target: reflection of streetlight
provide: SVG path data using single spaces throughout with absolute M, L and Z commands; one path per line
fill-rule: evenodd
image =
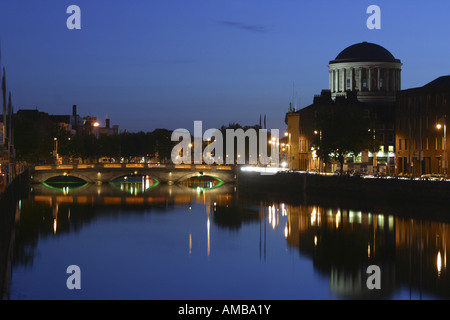
M 436 127 L 439 131 L 442 127 L 443 129 L 443 148 L 442 146 L 443 152 L 443 160 L 442 167 L 444 172 L 445 178 L 447 175 L 447 155 L 446 136 L 446 116 L 445 114 L 442 120 L 443 120 L 443 125 L 440 123 L 437 124 Z
M 437 266 L 438 276 L 440 276 L 442 268 L 442 260 L 440 250 L 437 255 L 437 259 L 436 260 Z

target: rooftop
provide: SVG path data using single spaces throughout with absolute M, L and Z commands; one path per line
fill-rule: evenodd
M 330 64 L 336 63 L 349 62 L 391 62 L 400 63 L 400 60 L 395 58 L 388 50 L 381 46 L 376 44 L 365 42 L 355 44 L 348 47 L 339 53 L 335 60 L 330 61 Z

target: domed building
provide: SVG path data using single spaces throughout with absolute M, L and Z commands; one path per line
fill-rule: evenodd
M 350 91 L 357 91 L 357 100 L 363 102 L 395 102 L 395 93 L 401 89 L 401 68 L 402 64 L 400 60 L 395 58 L 388 50 L 381 46 L 376 44 L 366 42 L 362 42 L 348 47 L 338 54 L 336 58 L 329 62 L 329 87 L 333 100 L 340 94 Z
M 329 109 L 333 106 L 346 105 L 356 106 L 362 111 L 363 117 L 370 121 L 370 130 L 380 146 L 378 150 L 362 150 L 359 155 L 348 157 L 344 166 L 344 170 L 351 170 L 369 172 L 381 171 L 389 173 L 395 169 L 395 111 L 396 93 L 401 90 L 401 61 L 385 48 L 377 44 L 362 42 L 350 46 L 341 51 L 334 60 L 329 61 L 328 67 L 329 73 L 329 89 L 322 90 L 321 94 L 314 97 L 313 104 L 299 110 L 295 110 L 290 107 L 285 120 L 288 127 L 286 137 L 284 159 L 291 169 L 298 170 L 312 171 L 335 170 L 339 169 L 336 163 L 326 169 L 322 161 L 316 154 L 313 143 L 319 133 L 316 123 L 318 114 Z

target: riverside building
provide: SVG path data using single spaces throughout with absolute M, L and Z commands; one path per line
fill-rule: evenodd
M 338 54 L 335 59 L 330 61 L 328 65 L 329 77 L 329 88 L 322 91 L 320 95 L 315 96 L 312 104 L 300 110 L 296 110 L 290 107 L 285 119 L 288 128 L 286 135 L 289 139 L 289 159 L 288 164 L 291 169 L 309 171 L 334 171 L 338 169 L 338 163 L 332 163 L 331 168 L 325 168 L 323 162 L 317 156 L 313 146 L 314 136 L 321 133 L 314 128 L 316 116 L 320 110 L 337 103 L 356 103 L 363 111 L 363 116 L 371 122 L 371 131 L 379 146 L 379 150 L 363 150 L 358 154 L 347 158 L 344 170 L 349 169 L 365 172 L 380 172 L 393 173 L 395 169 L 395 110 L 396 94 L 401 88 L 401 61 L 397 59 L 385 48 L 377 44 L 362 42 L 348 47 Z

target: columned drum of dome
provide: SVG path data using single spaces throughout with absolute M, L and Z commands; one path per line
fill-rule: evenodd
M 329 62 L 329 83 L 331 94 L 333 99 L 340 95 L 344 95 L 347 91 L 356 91 L 358 100 L 362 102 L 395 102 L 395 93 L 401 89 L 401 70 L 402 64 L 400 60 L 395 58 L 390 52 L 381 46 L 371 43 L 363 42 L 351 46 L 345 49 L 333 60 Z

